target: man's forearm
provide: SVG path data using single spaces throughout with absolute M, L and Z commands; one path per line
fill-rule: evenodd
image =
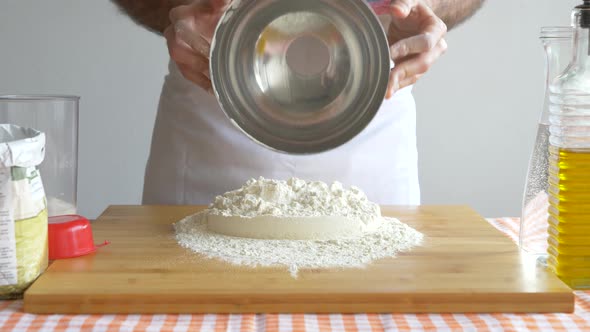
M 481 7 L 485 0 L 427 0 L 427 2 L 439 18 L 443 20 L 449 30 L 455 26 L 461 23 L 465 20 L 470 17 Z
M 170 24 L 169 17 L 170 10 L 175 7 L 190 2 L 190 0 L 112 0 L 116 5 L 137 23 L 157 33 L 162 33 L 166 27 Z M 485 0 L 427 0 L 427 2 L 433 10 L 445 23 L 449 29 L 464 21 L 475 13 L 482 5 Z
M 170 23 L 169 16 L 169 12 L 174 7 L 188 3 L 190 1 L 184 0 L 112 0 L 115 4 L 138 24 L 144 26 L 150 30 L 161 34 Z

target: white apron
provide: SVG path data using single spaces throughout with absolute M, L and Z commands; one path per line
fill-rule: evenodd
M 416 205 L 420 203 L 417 162 L 415 103 L 409 87 L 398 92 L 389 100 L 385 100 L 377 115 L 366 129 L 346 144 L 327 152 L 306 156 L 284 154 L 272 151 L 254 142 L 232 125 L 223 112 L 214 97 L 184 78 L 171 61 L 161 95 L 144 182 L 143 204 L 210 204 L 215 196 L 240 187 L 249 179 L 261 176 L 274 179 L 287 179 L 291 177 L 329 182 L 340 181 L 346 186 L 355 185 L 367 194 L 369 199 L 381 204 Z

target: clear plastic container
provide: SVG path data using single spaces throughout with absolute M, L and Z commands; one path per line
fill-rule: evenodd
M 548 185 L 549 171 L 548 173 L 549 157 L 549 83 L 564 70 L 571 58 L 571 54 L 573 31 L 572 27 L 555 27 L 541 27 L 540 37 L 545 53 L 545 96 L 542 111 L 539 119 L 535 143 L 530 160 L 523 198 L 519 242 L 520 247 L 529 253 L 545 258 L 547 247 L 547 219 L 549 214 Z
M 550 236 L 549 243 L 552 248 L 549 257 L 549 265 L 561 279 L 575 289 L 590 289 L 590 268 L 581 262 L 580 258 L 590 256 L 590 233 L 586 230 L 590 223 L 590 1 L 585 1 L 582 5 L 575 8 L 573 12 L 574 40 L 573 57 L 566 70 L 554 80 L 550 87 L 550 112 L 549 121 L 550 125 L 549 150 L 549 201 L 553 218 L 549 232 Z M 574 236 L 570 230 L 574 228 L 580 230 Z
M 40 166 L 40 171 L 42 175 L 48 204 L 48 213 L 50 217 L 77 213 L 77 180 L 78 158 L 78 145 L 79 97 L 73 96 L 25 95 L 0 95 L 0 123 L 12 124 L 36 129 L 46 134 L 46 150 L 45 159 Z

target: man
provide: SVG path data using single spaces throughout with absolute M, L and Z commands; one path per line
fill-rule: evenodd
M 308 180 L 337 181 L 357 186 L 367 193 L 369 199 L 381 204 L 420 204 L 417 164 L 415 104 L 411 92 L 411 87 L 447 49 L 444 37 L 447 31 L 472 15 L 482 4 L 483 0 L 394 0 L 385 8 L 391 22 L 388 31 L 391 57 L 396 65 L 391 72 L 387 97 L 374 119 L 364 131 L 346 144 L 327 152 L 311 155 L 289 155 L 272 151 L 257 144 L 244 135 L 226 118 L 212 94 L 208 68 L 210 44 L 215 27 L 230 0 L 113 0 L 136 22 L 166 37 L 171 60 L 161 96 L 145 178 L 143 204 L 209 204 L 215 196 L 239 187 L 249 178 L 262 176 L 275 179 L 285 179 L 294 176 Z

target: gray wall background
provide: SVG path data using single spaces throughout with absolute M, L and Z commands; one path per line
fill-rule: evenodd
M 562 0 L 488 0 L 486 6 L 471 20 L 448 34 L 449 51 L 414 88 L 418 110 L 418 137 L 423 204 L 469 204 L 486 217 L 503 216 L 518 216 L 528 160 L 534 139 L 537 119 L 543 100 L 543 53 L 538 37 L 539 27 L 547 25 L 569 25 L 569 10 L 580 1 Z M 2 0 L 0 8 L 0 94 L 40 93 L 47 94 L 72 94 L 81 96 L 78 200 L 80 213 L 94 218 L 110 204 L 136 204 L 140 202 L 145 164 L 161 86 L 166 70 L 168 55 L 163 39 L 136 26 L 108 1 L 38 0 Z

